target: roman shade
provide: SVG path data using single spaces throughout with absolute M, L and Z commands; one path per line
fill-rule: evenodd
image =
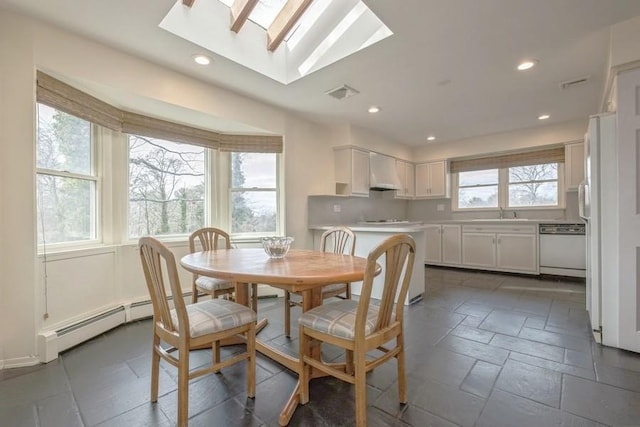
M 555 148 L 501 155 L 498 156 L 484 157 L 469 159 L 452 160 L 450 164 L 450 169 L 451 173 L 490 169 L 496 169 L 539 164 L 558 163 L 564 163 L 565 159 L 565 151 L 563 146 Z
M 115 131 L 195 145 L 231 152 L 277 153 L 283 152 L 283 137 L 276 135 L 225 134 L 152 117 L 119 109 L 46 74 L 38 70 L 37 75 L 36 93 L 37 101 L 50 106 L 64 112 Z

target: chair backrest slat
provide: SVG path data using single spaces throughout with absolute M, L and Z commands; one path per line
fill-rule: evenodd
M 396 322 L 402 322 L 404 302 L 407 294 L 413 268 L 415 253 L 415 242 L 408 234 L 397 234 L 388 238 L 371 251 L 367 259 L 367 264 L 357 311 L 355 330 L 356 335 L 363 334 L 369 308 L 377 263 L 385 256 L 385 273 L 383 290 L 380 302 L 376 327 L 375 331 L 385 328 Z
M 189 238 L 189 248 L 191 253 L 196 252 L 196 242 L 198 242 L 202 251 L 220 249 L 220 240 L 224 240 L 224 248 L 231 249 L 231 243 L 229 234 L 220 229 L 211 227 L 206 227 L 197 230 L 192 233 Z
M 162 327 L 168 331 L 184 333 L 189 330 L 188 318 L 183 298 L 174 255 L 164 244 L 152 237 L 142 237 L 139 241 L 139 247 L 142 264 L 147 286 L 152 301 L 154 314 L 154 321 L 160 323 Z M 174 306 L 178 319 L 178 326 L 173 323 L 170 313 L 169 297 L 165 283 L 164 270 L 168 279 Z
M 356 237 L 354 232 L 347 227 L 341 226 L 333 227 L 322 234 L 321 239 L 321 250 L 324 252 L 330 252 L 340 254 L 348 254 L 353 256 L 355 252 L 355 245 Z

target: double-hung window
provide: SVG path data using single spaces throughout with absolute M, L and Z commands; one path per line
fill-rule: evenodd
M 230 154 L 231 163 L 230 172 L 231 176 L 230 183 L 230 204 L 231 234 L 238 236 L 249 237 L 257 235 L 274 234 L 278 232 L 279 228 L 278 160 L 278 154 L 272 153 L 246 153 L 234 152 Z
M 564 148 L 557 148 L 488 157 L 452 161 L 451 168 L 454 173 L 454 190 L 453 209 L 458 211 L 471 210 L 512 209 L 563 208 L 563 176 Z
M 470 208 L 474 209 L 487 208 L 497 208 L 499 200 L 499 169 L 490 169 L 486 170 L 460 172 L 458 176 L 458 209 Z
M 98 175 L 96 169 L 96 144 L 93 137 L 93 127 L 91 123 L 43 104 L 37 103 L 36 173 L 37 183 L 37 237 L 39 245 L 58 244 L 69 244 L 79 242 L 97 241 L 99 237 L 98 220 Z

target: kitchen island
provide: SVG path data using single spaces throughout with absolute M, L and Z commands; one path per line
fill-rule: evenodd
M 404 233 L 408 234 L 414 239 L 416 246 L 415 260 L 405 305 L 421 300 L 425 292 L 425 270 L 423 261 L 425 257 L 426 243 L 425 228 L 421 222 L 395 222 L 391 223 L 366 223 L 346 224 L 356 235 L 355 255 L 366 258 L 371 250 L 393 234 Z M 372 298 L 381 299 L 385 271 L 382 258 L 381 260 L 382 271 L 374 280 Z M 308 228 L 313 231 L 315 249 L 320 249 L 320 238 L 323 232 L 329 229 L 333 225 L 313 225 Z M 360 294 L 362 282 L 352 283 L 352 293 L 356 295 Z

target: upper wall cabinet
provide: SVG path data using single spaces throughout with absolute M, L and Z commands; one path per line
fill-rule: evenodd
M 335 168 L 336 195 L 369 197 L 369 178 L 370 174 L 369 165 L 369 152 L 349 147 L 338 147 L 334 148 Z
M 438 161 L 416 164 L 415 169 L 415 194 L 416 198 L 437 198 L 450 197 L 449 186 L 449 177 L 447 164 L 447 160 Z
M 413 163 L 401 160 L 396 160 L 396 168 L 399 180 L 400 180 L 401 188 L 396 191 L 396 198 L 409 199 L 413 199 L 415 196 L 415 166 Z
M 584 144 L 581 142 L 577 143 L 565 144 L 565 191 L 577 191 L 579 185 L 584 179 Z

